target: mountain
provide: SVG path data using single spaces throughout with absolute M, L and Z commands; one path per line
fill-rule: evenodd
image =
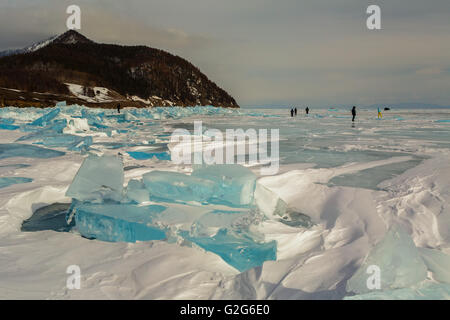
M 20 50 L 4 52 L 0 60 L 0 102 L 5 105 L 25 106 L 30 105 L 40 107 L 53 105 L 57 101 L 65 100 L 69 103 L 76 103 L 94 107 L 114 108 L 119 102 L 122 106 L 142 107 L 175 105 L 180 106 L 210 105 L 235 108 L 239 107 L 234 98 L 207 78 L 198 68 L 182 58 L 161 50 L 143 46 L 126 46 L 96 43 L 75 31 L 71 30 L 63 34 L 46 40 Z

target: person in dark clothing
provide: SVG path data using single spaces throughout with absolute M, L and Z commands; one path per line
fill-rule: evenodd
M 307 108 L 305 109 L 307 116 L 309 113 L 309 109 L 310 111 L 309 107 L 305 107 Z
M 120 115 L 120 104 L 117 105 L 117 110 Z
M 352 111 L 352 122 L 354 122 L 356 115 L 356 108 L 357 107 L 353 106 Z
M 290 110 L 291 116 L 292 118 L 294 115 L 294 110 L 292 109 Z
M 297 115 L 297 108 L 295 108 L 294 111 L 295 115 Z

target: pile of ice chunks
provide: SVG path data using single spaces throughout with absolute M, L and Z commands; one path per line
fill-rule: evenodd
M 436 249 L 417 248 L 409 234 L 400 225 L 393 225 L 382 240 L 371 250 L 358 270 L 347 282 L 347 291 L 357 295 L 346 297 L 350 299 L 427 299 L 448 297 L 450 292 L 450 272 L 448 268 L 450 261 L 450 256 Z M 428 273 L 431 273 L 433 280 L 428 278 Z
M 207 251 L 217 254 L 226 262 L 240 271 L 262 265 L 264 261 L 276 259 L 276 241 L 265 243 L 263 235 L 258 233 L 254 227 L 261 217 L 250 206 L 256 178 L 250 170 L 237 165 L 197 168 L 192 175 L 183 174 L 178 172 L 152 171 L 144 175 L 142 180 L 132 179 L 124 189 L 124 172 L 122 160 L 114 156 L 98 156 L 90 155 L 84 161 L 65 195 L 73 199 L 67 218 L 68 223 L 75 221 L 75 229 L 85 238 L 116 242 L 121 241 L 129 242 L 159 240 L 167 240 L 180 238 Z M 218 203 L 221 209 L 216 209 Z

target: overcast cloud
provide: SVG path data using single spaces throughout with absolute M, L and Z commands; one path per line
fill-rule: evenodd
M 207 76 L 233 95 L 241 105 L 294 104 L 324 105 L 420 102 L 450 105 L 450 0 L 402 0 L 376 1 L 354 0 L 221 0 L 119 0 L 79 1 L 51 0 L 0 0 L 0 49 L 18 48 L 66 31 L 67 5 L 76 4 L 82 8 L 82 33 L 94 41 L 123 44 L 142 44 L 163 49 L 186 58 L 200 68 Z M 382 11 L 382 30 L 372 31 L 366 29 L 366 9 L 369 4 L 379 4 Z

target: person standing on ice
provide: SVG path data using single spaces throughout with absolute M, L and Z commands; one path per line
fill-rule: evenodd
M 381 119 L 382 118 L 382 114 L 380 109 L 378 106 L 378 119 Z
M 120 115 L 120 102 L 117 106 L 117 110 Z
M 307 116 L 309 113 L 309 109 L 310 111 L 309 107 L 306 107 L 305 111 L 306 113 Z
M 294 109 L 291 109 L 290 112 L 291 113 L 291 117 L 295 116 L 294 115 Z
M 353 106 L 352 111 L 352 122 L 354 122 L 356 115 L 356 108 L 357 107 Z
M 297 110 L 296 106 L 294 110 L 295 116 L 297 116 Z

